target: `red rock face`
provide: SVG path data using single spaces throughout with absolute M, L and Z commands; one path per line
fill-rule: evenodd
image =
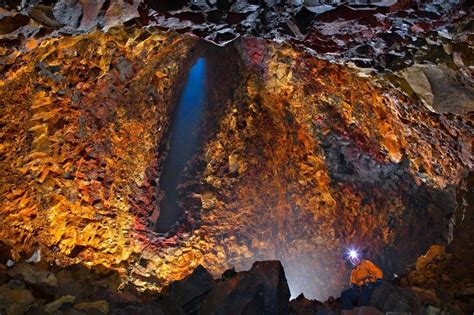
M 120 32 L 112 34 L 95 33 L 88 35 L 43 41 L 37 48 L 17 56 L 15 62 L 2 76 L 2 219 L 11 229 L 4 230 L 4 239 L 16 245 L 18 251 L 41 245 L 64 255 L 65 260 L 87 260 L 98 263 L 115 264 L 128 259 L 133 251 L 130 236 L 153 211 L 155 196 L 151 181 L 154 176 L 153 168 L 156 164 L 156 145 L 164 131 L 170 110 L 170 85 L 175 81 L 191 42 L 170 36 Z M 179 56 L 172 59 L 171 51 Z M 141 35 L 139 42 L 132 39 Z
M 6 52 L 2 58 L 14 58 L 1 73 L 1 160 L 0 217 L 3 223 L 0 238 L 15 248 L 14 259 L 20 259 L 41 247 L 47 259 L 62 264 L 82 262 L 87 265 L 103 264 L 118 269 L 140 289 L 157 288 L 189 274 L 201 263 L 216 276 L 229 266 L 247 270 L 255 260 L 278 259 L 283 263 L 292 293 L 320 297 L 337 293 L 346 282 L 349 269 L 344 256 L 345 249 L 354 246 L 382 267 L 388 276 L 412 261 L 434 242 L 446 242 L 448 238 L 448 221 L 455 207 L 455 187 L 472 164 L 472 128 L 459 116 L 432 113 L 419 103 L 371 78 L 366 78 L 348 68 L 319 60 L 304 52 L 282 45 L 250 38 L 243 39 L 225 48 L 214 48 L 189 37 L 133 30 L 115 29 L 109 32 L 28 42 L 23 52 Z M 203 55 L 209 60 L 212 111 L 208 115 L 203 146 L 191 161 L 180 189 L 185 214 L 176 229 L 165 235 L 157 235 L 150 226 L 159 216 L 160 189 L 156 184 L 166 149 L 166 132 L 172 111 L 189 67 L 196 58 Z
M 470 158 L 451 150 L 451 143 L 460 135 L 465 146 L 469 147 L 468 130 L 459 122 L 431 113 L 395 91 L 382 88 L 343 67 L 329 64 L 287 47 L 251 39 L 242 41 L 239 48 L 250 73 L 246 85 L 234 96 L 240 100 L 245 94 L 245 101 L 236 101 L 220 121 L 217 134 L 204 149 L 206 167 L 203 174 L 197 174 L 204 189 L 200 191 L 203 207 L 199 218 L 202 223 L 200 234 L 218 236 L 227 246 L 227 262 L 244 269 L 255 259 L 282 259 L 293 293 L 304 291 L 319 297 L 330 293 L 335 294 L 348 278 L 344 251 L 354 245 L 384 267 L 387 274 L 400 270 L 433 242 L 442 242 L 446 239 L 445 219 L 454 209 L 453 190 L 449 187 L 457 183 Z M 457 137 L 443 130 L 458 130 Z M 436 136 L 426 132 L 429 127 Z

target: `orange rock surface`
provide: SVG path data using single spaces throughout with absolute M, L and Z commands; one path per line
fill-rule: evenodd
M 62 265 L 81 262 L 88 266 L 100 264 L 121 270 L 124 282 L 131 282 L 141 289 L 159 289 L 170 282 L 188 275 L 200 263 L 217 276 L 227 268 L 248 269 L 253 261 L 261 259 L 279 259 L 283 262 L 292 292 L 319 297 L 337 293 L 347 281 L 349 271 L 343 253 L 348 247 L 355 246 L 388 271 L 397 271 L 412 261 L 432 243 L 447 240 L 447 219 L 454 208 L 454 188 L 472 165 L 472 128 L 459 116 L 435 114 L 374 77 L 367 78 L 348 68 L 316 59 L 308 53 L 274 43 L 247 38 L 234 43 L 235 51 L 227 60 L 213 61 L 212 50 L 201 49 L 198 42 L 190 37 L 136 30 L 113 29 L 109 32 L 41 40 L 33 46 L 29 41 L 22 52 L 1 51 L 3 60 L 14 59 L 0 74 L 1 148 L 0 171 L 0 239 L 15 248 L 14 259 L 21 260 L 40 247 L 48 259 Z M 226 101 L 214 96 L 221 108 L 202 148 L 190 163 L 181 191 L 186 212 L 176 233 L 157 235 L 151 227 L 159 212 L 159 161 L 163 158 L 157 147 L 163 142 L 176 97 L 190 64 L 200 51 L 215 63 L 239 63 L 241 80 Z M 215 73 L 215 83 L 221 74 Z

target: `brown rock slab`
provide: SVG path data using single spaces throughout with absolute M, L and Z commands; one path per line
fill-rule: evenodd
M 21 276 L 24 281 L 28 283 L 34 284 L 45 285 L 53 287 L 57 287 L 58 283 L 56 276 L 53 273 L 46 270 L 42 270 L 28 263 L 21 262 L 16 264 L 11 268 L 6 273 L 12 277 Z
M 30 291 L 23 288 L 10 288 L 6 285 L 2 285 L 4 286 L 0 286 L 0 312 L 3 312 L 7 315 L 11 315 L 22 314 L 26 312 L 35 304 L 36 300 Z
M 75 304 L 74 307 L 76 309 L 87 312 L 89 309 L 89 311 L 94 310 L 98 311 L 104 314 L 108 314 L 109 312 L 109 303 L 105 300 L 96 300 L 98 301 L 88 302 L 83 302 Z
M 47 304 L 44 306 L 44 310 L 49 313 L 54 313 L 58 311 L 62 307 L 66 305 L 70 306 L 75 302 L 76 298 L 75 296 L 67 295 L 59 297 L 57 300 Z
M 456 72 L 446 67 L 437 65 L 415 65 L 406 69 L 402 72 L 405 79 L 409 84 L 415 93 L 418 95 L 425 105 L 437 112 L 442 113 L 449 113 L 466 114 L 474 111 L 474 87 L 472 81 L 461 72 Z

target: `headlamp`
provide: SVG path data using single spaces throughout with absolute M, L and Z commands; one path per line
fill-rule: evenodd
M 349 258 L 353 259 L 357 259 L 359 256 L 359 255 L 357 251 L 357 250 L 354 249 L 350 249 L 349 252 Z

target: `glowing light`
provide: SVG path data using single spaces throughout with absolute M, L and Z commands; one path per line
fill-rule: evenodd
M 350 249 L 349 252 L 349 256 L 351 259 L 355 259 L 358 258 L 358 254 L 359 255 L 357 251 L 354 249 Z

